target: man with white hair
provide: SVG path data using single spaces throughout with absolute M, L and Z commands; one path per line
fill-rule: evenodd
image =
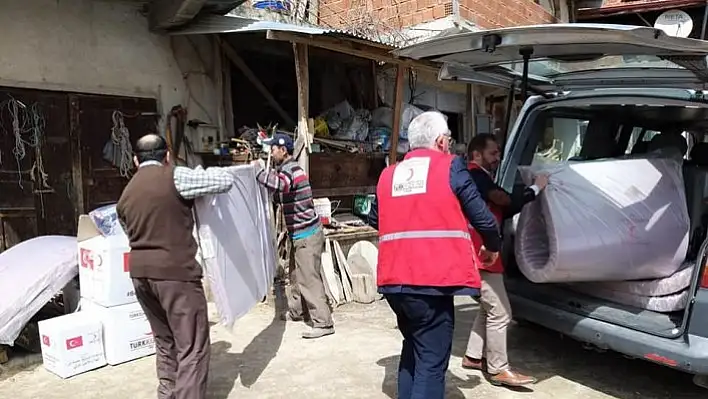
M 501 243 L 497 223 L 479 193 L 468 171 L 464 160 L 449 153 L 450 133 L 444 116 L 438 112 L 424 112 L 411 122 L 408 129 L 408 138 L 411 150 L 402 161 L 385 169 L 379 179 L 376 196 L 369 215 L 369 224 L 379 230 L 379 250 L 377 274 L 377 285 L 397 317 L 398 327 L 404 337 L 402 347 L 398 377 L 398 399 L 443 399 L 445 390 L 445 376 L 451 352 L 454 324 L 454 296 L 479 296 L 481 283 L 478 268 L 481 256 L 483 262 L 490 263 L 496 259 Z M 483 247 L 474 249 L 468 229 L 468 220 L 483 237 Z

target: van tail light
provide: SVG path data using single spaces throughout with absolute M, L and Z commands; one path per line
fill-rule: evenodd
M 700 287 L 706 289 L 708 289 L 708 261 L 704 266 L 701 280 Z

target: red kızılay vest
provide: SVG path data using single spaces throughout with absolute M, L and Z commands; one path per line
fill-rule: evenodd
M 460 287 L 480 288 L 479 262 L 469 234 L 467 221 L 458 199 L 450 187 L 450 169 L 454 156 L 428 149 L 417 149 L 408 153 L 403 161 L 388 167 L 382 172 L 377 187 L 379 242 L 377 286 L 398 286 Z
M 504 270 L 501 258 L 499 255 L 493 264 L 489 265 L 480 264 L 480 269 L 492 273 L 503 273 Z M 503 219 L 503 212 L 501 208 L 495 204 L 487 201 L 488 208 L 494 216 L 499 226 L 501 226 Z M 469 231 L 475 248 L 480 249 L 483 244 L 483 240 L 481 236 L 470 224 L 469 227 Z M 488 172 L 474 162 L 470 162 L 468 165 L 469 170 L 481 169 L 488 173 Z

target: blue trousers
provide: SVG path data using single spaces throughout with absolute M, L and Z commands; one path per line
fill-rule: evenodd
M 387 294 L 385 298 L 396 315 L 399 329 L 404 336 L 398 372 L 398 399 L 443 399 L 445 395 L 445 377 L 451 353 L 454 325 L 454 297 L 448 296 L 401 294 Z

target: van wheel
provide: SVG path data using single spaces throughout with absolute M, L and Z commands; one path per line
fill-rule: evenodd
M 708 375 L 694 375 L 693 380 L 694 384 L 698 386 L 703 388 L 708 389 Z

